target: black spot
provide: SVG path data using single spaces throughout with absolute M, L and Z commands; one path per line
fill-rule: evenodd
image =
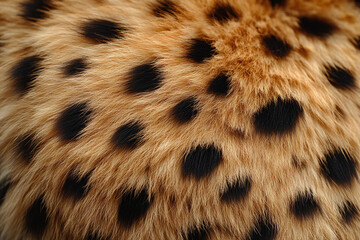
M 38 20 L 43 19 L 48 16 L 47 15 L 47 11 L 54 8 L 51 5 L 51 1 L 49 0 L 29 0 L 21 4 L 22 10 L 21 17 L 29 21 L 35 22 Z
M 80 200 L 82 198 L 87 194 L 89 190 L 88 183 L 90 175 L 90 173 L 89 173 L 82 177 L 77 176 L 75 172 L 71 172 L 67 177 L 62 189 L 63 193 L 66 197 L 68 197 L 72 198 L 76 200 Z
M 196 106 L 198 102 L 197 101 L 195 98 L 196 97 L 190 97 L 184 100 L 183 100 L 174 107 L 172 111 L 172 115 L 173 115 L 175 120 L 180 123 L 184 123 L 188 122 L 192 120 L 197 116 L 198 112 L 198 110 Z
M 156 6 L 155 5 L 152 11 L 153 13 L 156 17 L 164 17 L 167 15 L 171 15 L 176 16 L 174 15 L 178 12 L 177 7 L 172 1 L 168 0 L 162 0 L 158 2 Z
M 152 199 L 153 198 L 149 199 L 149 194 L 147 189 L 144 189 L 137 193 L 136 194 L 135 190 L 131 190 L 129 191 L 124 193 L 121 199 L 121 200 L 118 211 L 118 219 L 121 224 L 127 227 L 131 227 L 136 221 L 145 216 L 152 203 Z
M 85 71 L 87 69 L 88 65 L 85 60 L 86 59 L 80 58 L 72 60 L 67 63 L 66 64 L 63 68 L 65 76 L 73 76 L 78 75 Z
M 1 206 L 5 199 L 7 193 L 11 185 L 11 182 L 6 178 L 1 181 L 0 182 L 0 206 Z
M 30 163 L 32 160 L 34 156 L 39 149 L 40 142 L 37 140 L 33 134 L 28 134 L 18 138 L 16 142 L 17 147 L 17 151 L 20 156 L 26 163 Z
M 120 39 L 124 37 L 124 32 L 126 28 L 118 23 L 112 21 L 100 19 L 93 19 L 86 22 L 81 26 L 82 35 L 91 40 L 97 43 L 106 43 L 112 40 L 116 39 Z
M 36 55 L 32 55 L 34 56 L 27 57 L 23 59 L 14 66 L 11 71 L 11 75 L 14 80 L 15 80 L 14 84 L 17 91 L 22 95 L 26 93 L 34 86 L 34 82 L 41 72 L 42 68 L 40 64 L 42 60 L 42 58 Z
M 291 46 L 286 42 L 285 41 L 280 39 L 273 35 L 268 35 L 270 36 L 264 36 L 262 40 L 264 45 L 269 52 L 271 54 L 276 57 L 281 58 L 288 56 L 291 50 Z
M 122 149 L 122 148 L 127 149 L 133 149 L 140 145 L 143 137 L 143 133 L 144 127 L 138 122 L 130 122 L 118 128 L 112 138 L 112 142 L 114 143 L 117 148 Z
M 70 106 L 63 111 L 58 119 L 57 124 L 57 129 L 59 130 L 59 134 L 62 140 L 66 141 L 70 141 L 75 140 L 81 135 L 81 131 L 86 127 L 88 122 L 89 122 L 90 116 L 92 112 L 89 108 L 87 103 L 78 103 Z
M 227 202 L 239 201 L 245 198 L 246 194 L 247 195 L 251 188 L 251 178 L 249 177 L 244 178 L 246 179 L 239 179 L 235 182 L 234 183 L 228 182 L 227 184 L 227 188 L 220 196 L 222 201 Z
M 277 226 L 276 225 L 267 215 L 259 217 L 259 218 L 253 227 L 248 235 L 248 236 L 247 240 L 273 240 L 276 236 L 278 232 Z
M 355 3 L 358 4 L 356 5 L 360 7 L 360 0 L 355 0 Z
M 293 99 L 289 99 L 285 100 L 278 98 L 277 101 L 273 101 L 263 107 L 254 115 L 254 119 L 256 130 L 261 133 L 268 134 L 279 134 L 287 132 L 291 132 L 294 129 L 299 118 L 303 114 L 303 109 L 297 101 Z
M 207 59 L 211 58 L 212 56 L 216 54 L 216 49 L 212 46 L 211 42 L 205 40 L 199 39 L 191 39 L 190 41 L 189 48 L 188 46 L 186 57 L 191 60 L 197 63 L 202 63 Z
M 352 203 L 348 201 L 346 201 L 340 208 L 339 206 L 339 211 L 344 222 L 349 223 L 358 215 L 358 208 Z
M 227 21 L 240 19 L 239 18 L 239 16 L 236 10 L 231 6 L 227 4 L 218 4 L 209 15 L 209 19 L 210 18 L 222 23 Z
M 42 196 L 37 199 L 34 202 L 27 211 L 25 217 L 25 226 L 26 228 L 31 234 L 39 236 L 44 232 L 48 223 L 48 217 L 47 212 L 48 212 L 43 196 Z
M 183 239 L 186 240 L 204 240 L 209 239 L 210 231 L 210 229 L 208 225 L 204 223 L 199 227 L 195 226 L 193 228 L 189 229 L 187 233 L 185 235 L 183 232 Z
M 184 176 L 193 176 L 198 180 L 212 173 L 215 168 L 219 165 L 222 160 L 222 151 L 214 146 L 210 145 L 205 147 L 201 146 L 197 146 L 194 150 L 193 148 L 186 156 L 185 154 L 182 165 L 182 171 Z
M 163 75 L 159 68 L 156 66 L 154 62 L 150 63 L 148 63 L 140 65 L 134 68 L 130 73 L 130 78 L 126 83 L 126 88 L 128 93 L 135 93 L 150 92 L 160 88 L 161 84 L 164 79 Z
M 315 17 L 305 17 L 305 16 L 299 18 L 299 25 L 302 31 L 308 35 L 322 38 L 326 37 L 330 35 L 336 30 L 336 26 L 331 23 L 327 20 Z
M 314 197 L 312 191 L 308 191 L 303 193 L 298 193 L 295 198 L 291 201 L 290 205 L 290 209 L 293 214 L 295 214 L 296 218 L 303 219 L 307 217 L 312 216 L 316 213 L 320 211 L 320 207 L 319 207 L 318 203 Z
M 329 66 L 327 67 L 326 68 L 326 73 L 325 73 L 330 83 L 335 87 L 339 89 L 350 89 L 354 87 L 355 87 L 355 79 L 353 75 L 347 69 L 341 68 L 337 66 L 333 67 L 334 66 Z
M 321 171 L 326 178 L 331 182 L 344 186 L 351 184 L 352 180 L 357 176 L 355 161 L 349 153 L 343 149 L 336 149 L 331 152 L 327 153 L 324 158 L 321 162 Z
M 225 96 L 229 93 L 231 81 L 230 83 L 230 77 L 222 73 L 220 74 L 212 80 L 208 88 L 208 92 L 214 94 L 218 96 Z
M 286 0 L 270 0 L 270 2 L 273 7 L 277 6 L 281 6 L 285 5 Z

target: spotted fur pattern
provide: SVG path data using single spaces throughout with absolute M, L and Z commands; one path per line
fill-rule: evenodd
M 196 240 L 208 239 L 275 240 L 296 239 L 352 240 L 360 238 L 360 186 L 358 176 L 360 153 L 360 94 L 359 90 L 360 68 L 360 1 L 353 0 L 62 0 L 0 0 L 0 240 L 29 239 L 110 239 L 173 239 Z

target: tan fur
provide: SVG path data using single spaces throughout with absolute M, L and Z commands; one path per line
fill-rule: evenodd
M 30 23 L 18 16 L 21 0 L 1 0 L 0 5 L 0 39 L 3 44 L 0 51 L 0 178 L 10 177 L 13 183 L 0 209 L 0 239 L 37 239 L 23 230 L 23 216 L 33 201 L 44 192 L 50 220 L 42 239 L 82 239 L 88 232 L 95 231 L 112 239 L 182 239 L 181 233 L 204 221 L 211 225 L 211 239 L 245 239 L 260 214 L 269 213 L 278 227 L 277 239 L 360 239 L 360 222 L 358 217 L 349 224 L 342 223 L 337 206 L 347 199 L 360 207 L 360 185 L 357 178 L 350 187 L 344 188 L 331 184 L 321 175 L 319 161 L 326 152 L 337 146 L 351 151 L 355 158 L 360 159 L 359 90 L 342 91 L 332 87 L 324 75 L 324 64 L 337 64 L 347 68 L 359 79 L 360 52 L 350 42 L 360 34 L 360 11 L 351 0 L 288 0 L 285 7 L 273 9 L 266 0 L 227 0 L 241 15 L 240 19 L 224 24 L 209 21 L 207 15 L 215 5 L 216 0 L 174 1 L 179 7 L 179 14 L 158 19 L 151 14 L 151 7 L 157 1 L 149 0 L 70 0 L 56 1 L 47 18 L 36 23 Z M 279 97 L 285 98 L 291 96 L 302 104 L 304 112 L 293 132 L 278 136 L 267 136 L 256 132 L 253 123 L 253 115 L 260 107 Z M 211 175 L 198 181 L 181 177 L 181 163 L 184 155 L 192 146 L 212 144 L 223 149 L 223 160 Z M 78 141 L 65 143 L 60 140 L 54 124 L 60 113 L 72 103 L 88 101 L 94 113 L 86 129 Z M 132 188 L 139 190 L 147 186 L 154 201 L 146 216 L 130 229 L 119 226 L 117 216 L 119 200 L 123 192 Z M 124 93 L 124 84 L 132 67 L 156 59 L 165 77 L 162 87 L 151 93 L 133 95 Z M 9 71 L 21 59 L 35 53 L 44 56 L 44 69 L 36 81 L 36 86 L 21 98 L 15 93 Z M 124 37 L 105 44 L 94 45 L 79 34 L 78 26 L 91 17 L 121 22 L 128 28 Z M 117 128 L 131 120 L 139 120 L 146 126 L 144 143 L 134 151 L 116 150 L 109 140 Z M 299 31 L 297 16 L 322 16 L 338 25 L 336 33 L 323 40 L 311 38 Z M 321 208 L 321 213 L 301 222 L 290 213 L 289 202 L 297 193 L 312 188 Z M 93 170 L 89 183 L 92 189 L 84 199 L 76 203 L 63 197 L 60 191 L 67 175 L 74 168 L 81 176 Z M 190 38 L 201 37 L 214 41 L 218 54 L 203 64 L 192 63 L 183 56 Z M 232 181 L 250 174 L 252 178 L 251 190 L 242 202 L 225 204 L 220 201 L 218 193 L 225 189 L 226 181 Z M 195 95 L 199 102 L 199 115 L 191 122 L 181 125 L 171 120 L 171 110 L 180 100 Z M 25 165 L 14 150 L 15 139 L 32 131 L 41 142 L 41 147 L 31 164 Z M 261 43 L 261 35 L 275 34 L 289 43 L 293 49 L 287 59 L 277 59 L 269 55 Z M 208 82 L 223 70 L 231 75 L 232 91 L 228 98 L 219 98 L 206 93 Z M 85 57 L 89 63 L 89 69 L 79 76 L 64 78 L 61 65 L 77 57 Z

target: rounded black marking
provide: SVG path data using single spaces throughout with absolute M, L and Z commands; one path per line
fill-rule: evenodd
M 62 189 L 63 194 L 67 197 L 72 198 L 77 201 L 84 197 L 88 193 L 89 189 L 88 182 L 91 174 L 89 173 L 82 177 L 77 176 L 76 172 L 71 172 L 67 177 Z
M 206 60 L 210 58 L 214 55 L 216 54 L 216 49 L 213 47 L 211 42 L 206 40 L 200 39 L 191 39 L 187 50 L 186 57 L 191 60 L 197 63 L 202 63 Z
M 65 76 L 69 77 L 70 76 L 75 76 L 80 74 L 85 71 L 88 67 L 88 65 L 85 59 L 83 58 L 76 58 L 78 59 L 74 59 L 66 63 L 63 69 Z
M 118 128 L 114 134 L 112 138 L 112 141 L 117 148 L 122 149 L 133 149 L 139 146 L 141 143 L 143 136 L 144 127 L 143 127 L 141 123 L 137 122 L 130 122 Z
M 1 206 L 5 199 L 7 193 L 10 188 L 11 184 L 11 181 L 10 183 L 9 179 L 6 178 L 0 181 L 0 206 Z
M 263 45 L 264 45 L 270 54 L 276 57 L 280 58 L 284 58 L 289 55 L 289 54 L 291 50 L 291 46 L 286 42 L 273 35 L 269 35 L 262 38 Z
M 183 100 L 176 105 L 172 110 L 172 114 L 174 118 L 177 122 L 182 124 L 188 122 L 192 120 L 197 116 L 198 112 L 197 105 L 198 101 L 194 98 L 196 97 L 190 97 L 188 98 Z
M 220 194 L 220 197 L 222 201 L 226 202 L 230 202 L 239 201 L 245 198 L 249 192 L 250 191 L 252 182 L 250 177 L 247 177 L 243 179 L 239 179 L 235 182 L 233 183 L 229 182 L 228 181 L 226 190 Z
M 157 17 L 164 17 L 167 15 L 171 15 L 175 16 L 177 12 L 178 12 L 177 7 L 172 1 L 168 0 L 159 0 L 152 10 L 153 14 Z
M 57 121 L 56 125 L 59 132 L 60 138 L 65 141 L 72 141 L 77 139 L 81 136 L 81 131 L 83 131 L 87 125 L 90 119 L 92 112 L 89 108 L 87 103 L 83 102 L 84 103 L 77 103 L 66 108 L 60 115 Z
M 26 213 L 25 218 L 25 226 L 28 231 L 32 234 L 38 236 L 42 235 L 45 230 L 47 225 L 48 225 L 48 211 L 43 196 L 42 196 L 38 198 L 37 198 L 29 208 Z
M 120 39 L 124 37 L 124 33 L 126 30 L 126 28 L 120 24 L 116 22 L 108 20 L 100 19 L 93 19 L 84 23 L 81 27 L 81 34 L 85 37 L 95 42 L 96 43 L 106 43 L 115 39 Z
M 326 73 L 325 73 L 330 83 L 330 84 L 339 89 L 350 89 L 355 87 L 355 79 L 354 77 L 349 70 L 342 68 L 338 66 L 327 66 L 326 69 Z
M 17 151 L 22 160 L 26 162 L 26 163 L 30 163 L 35 155 L 39 149 L 40 143 L 38 139 L 36 138 L 34 134 L 26 134 L 28 135 L 20 136 L 16 141 L 16 143 Z
M 127 227 L 131 227 L 134 223 L 144 217 L 152 204 L 153 200 L 149 198 L 149 194 L 147 189 L 143 189 L 139 192 L 136 193 L 134 189 L 123 193 L 118 210 L 118 219 L 121 224 Z
M 358 208 L 351 202 L 350 201 L 346 201 L 342 206 L 339 206 L 339 211 L 344 222 L 349 223 L 357 216 L 358 216 L 359 212 Z
M 255 113 L 254 118 L 255 127 L 258 132 L 266 134 L 280 134 L 293 131 L 295 128 L 299 118 L 302 114 L 303 110 L 300 104 L 296 100 L 292 99 L 288 99 L 284 100 L 278 97 L 277 101 L 272 101 Z
M 199 226 L 195 226 L 188 230 L 186 234 L 183 233 L 182 235 L 184 240 L 204 240 L 209 239 L 211 230 L 208 224 L 207 224 L 204 223 Z
M 126 89 L 128 93 L 136 93 L 151 92 L 161 87 L 162 82 L 164 79 L 163 74 L 160 69 L 156 66 L 155 62 L 150 62 L 152 63 L 148 63 L 137 66 L 130 71 L 130 77 L 128 81 L 126 83 Z
M 307 191 L 302 193 L 298 193 L 295 197 L 290 203 L 290 209 L 293 214 L 299 219 L 303 219 L 312 216 L 321 210 L 317 201 L 314 197 L 312 191 Z
M 185 155 L 183 160 L 182 167 L 182 172 L 184 176 L 192 176 L 199 180 L 211 174 L 215 169 L 222 161 L 222 151 L 213 145 L 207 146 L 198 146 L 194 149 L 191 149 L 190 152 Z
M 316 17 L 308 17 L 304 16 L 299 18 L 299 25 L 302 31 L 308 35 L 322 38 L 326 37 L 332 34 L 337 28 L 335 25 L 328 21 L 328 20 Z
M 335 149 L 332 151 L 328 152 L 322 160 L 320 164 L 321 168 L 321 171 L 328 181 L 333 182 L 339 185 L 344 186 L 349 185 L 357 175 L 355 161 L 351 155 L 347 151 L 343 149 Z
M 53 7 L 51 4 L 52 0 L 29 0 L 21 4 L 22 10 L 21 17 L 29 21 L 34 22 L 39 21 L 37 20 L 43 19 L 47 17 L 47 11 L 53 9 Z
M 210 12 L 209 17 L 211 19 L 213 19 L 221 23 L 232 20 L 236 20 L 240 17 L 238 13 L 231 5 L 227 4 L 217 4 L 214 9 Z
M 264 215 L 266 216 L 260 216 L 248 235 L 247 240 L 273 240 L 277 236 L 278 230 L 277 225 L 269 218 L 271 217 Z
M 230 78 L 229 76 L 223 73 L 221 73 L 212 80 L 207 90 L 208 92 L 214 94 L 218 96 L 227 96 L 230 90 L 230 84 L 231 86 Z
M 42 59 L 41 57 L 37 55 L 32 55 L 34 56 L 27 57 L 18 62 L 12 69 L 11 71 L 11 75 L 14 80 L 14 85 L 17 91 L 22 95 L 28 92 L 34 85 L 34 83 L 37 78 L 43 69 L 41 65 Z
M 271 6 L 273 7 L 277 6 L 281 6 L 285 5 L 286 1 L 287 0 L 270 0 Z

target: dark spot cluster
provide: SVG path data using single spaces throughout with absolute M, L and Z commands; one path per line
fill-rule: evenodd
M 227 74 L 221 73 L 213 79 L 210 83 L 207 90 L 208 92 L 217 96 L 227 96 L 230 90 L 231 83 L 230 78 Z
M 41 236 L 44 232 L 46 229 L 47 224 L 48 226 L 48 209 L 45 201 L 44 196 L 41 196 L 35 200 L 29 208 L 26 213 L 25 218 L 25 226 L 29 233 L 36 236 Z
M 339 207 L 339 211 L 341 215 L 342 219 L 345 223 L 350 223 L 354 218 L 358 216 L 359 212 L 359 210 L 352 202 L 348 201 L 346 201 L 340 206 Z
M 245 198 L 250 190 L 251 188 L 251 177 L 247 177 L 243 179 L 239 179 L 235 182 L 234 183 L 228 182 L 227 187 L 227 189 L 223 192 L 222 192 L 220 197 L 222 201 L 230 203 L 230 202 L 239 201 Z
M 304 191 L 306 192 L 302 192 L 298 193 L 292 201 L 290 205 L 290 209 L 291 211 L 296 217 L 300 219 L 304 219 L 308 217 L 313 216 L 316 212 L 320 212 L 320 207 L 317 200 L 314 197 L 312 191 Z
M 11 75 L 14 80 L 15 89 L 22 95 L 28 92 L 34 85 L 34 83 L 37 78 L 43 69 L 41 65 L 42 59 L 41 57 L 37 55 L 32 55 L 34 56 L 27 57 L 18 62 L 12 69 L 11 71 Z
M 255 127 L 258 132 L 266 134 L 279 134 L 288 132 L 293 131 L 299 118 L 302 114 L 303 110 L 299 102 L 294 99 L 285 99 L 285 100 L 278 98 L 277 101 L 272 101 L 263 107 L 255 113 L 254 118 Z
M 231 5 L 227 4 L 217 4 L 213 10 L 209 13 L 209 18 L 217 21 L 221 23 L 223 23 L 232 20 L 237 20 L 240 18 L 239 14 Z
M 53 8 L 51 4 L 52 0 L 29 0 L 21 4 L 22 10 L 21 16 L 25 19 L 32 22 L 35 22 L 46 17 L 47 17 L 47 11 Z
M 339 89 L 351 89 L 355 87 L 355 79 L 354 77 L 349 70 L 345 69 L 338 66 L 327 66 L 326 69 L 326 73 L 325 73 L 331 85 Z
M 140 145 L 141 141 L 142 141 L 144 128 L 141 123 L 137 122 L 130 122 L 124 125 L 123 125 L 117 129 L 112 138 L 112 141 L 117 148 L 120 149 L 134 149 L 138 146 Z
M 63 194 L 67 197 L 72 198 L 77 201 L 84 197 L 88 192 L 89 190 L 88 183 L 90 176 L 90 174 L 86 174 L 86 175 L 82 177 L 78 176 L 75 172 L 71 172 L 67 177 L 62 189 Z
M 195 38 L 196 39 L 191 39 L 188 46 L 186 57 L 196 63 L 202 63 L 206 60 L 212 57 L 212 56 L 216 54 L 216 50 L 213 46 L 211 42 L 207 40 Z
M 172 113 L 174 119 L 179 123 L 184 123 L 188 122 L 192 120 L 197 116 L 198 112 L 197 103 L 198 103 L 195 97 L 190 97 L 181 101 L 173 108 Z
M 18 137 L 17 141 L 16 139 L 16 144 L 17 152 L 22 160 L 27 163 L 30 163 L 37 152 L 39 150 L 40 142 L 35 136 L 34 134 L 30 134 L 29 132 L 29 134 Z
M 160 2 L 159 0 L 152 10 L 154 16 L 163 18 L 164 17 L 168 15 L 170 15 L 175 16 L 178 12 L 177 7 L 174 2 L 173 2 L 169 0 L 161 0 Z
M 88 39 L 96 43 L 106 43 L 112 40 L 116 39 L 120 39 L 124 37 L 124 33 L 127 29 L 121 24 L 113 21 L 101 19 L 93 19 L 84 23 L 81 27 L 81 34 Z
M 337 28 L 335 25 L 328 20 L 316 17 L 310 16 L 304 16 L 299 18 L 299 24 L 301 31 L 305 33 L 310 36 L 316 37 L 323 38 L 327 37 L 333 33 Z
M 69 77 L 78 75 L 85 71 L 88 67 L 88 65 L 85 59 L 83 58 L 76 58 L 78 59 L 74 59 L 68 62 L 67 62 L 63 68 L 65 76 Z
M 263 43 L 264 45 L 271 55 L 272 55 L 279 58 L 283 58 L 287 56 L 290 52 L 291 50 L 291 46 L 283 40 L 282 40 L 277 37 L 273 35 L 271 35 L 263 37 Z

